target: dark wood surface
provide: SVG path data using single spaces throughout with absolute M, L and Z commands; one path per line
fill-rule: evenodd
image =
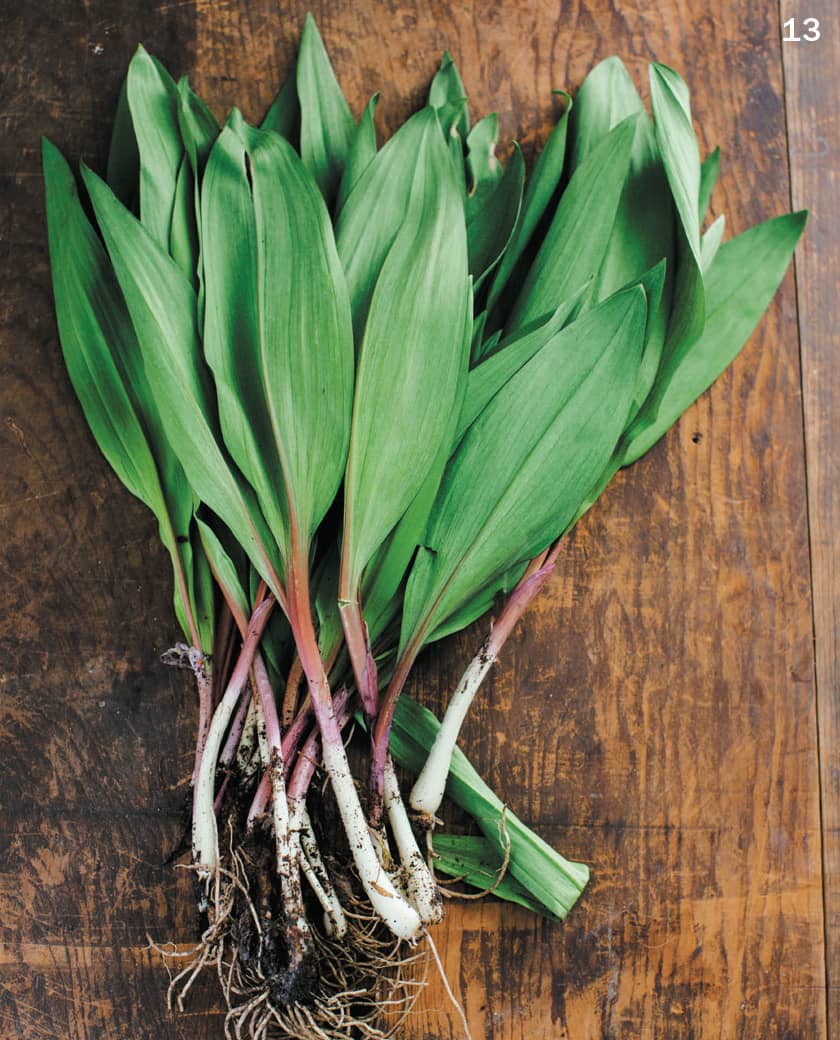
M 621 475 L 573 535 L 550 587 L 512 639 L 465 729 L 463 746 L 512 808 L 566 854 L 592 864 L 593 884 L 564 926 L 493 901 L 452 907 L 436 939 L 476 1040 L 637 1038 L 818 1038 L 840 1035 L 840 710 L 837 649 L 838 528 L 837 147 L 838 28 L 828 0 L 798 11 L 739 0 L 664 0 L 659 4 L 580 3 L 311 3 L 354 113 L 380 88 L 379 130 L 387 135 L 420 101 L 444 47 L 458 59 L 475 112 L 498 111 L 504 140 L 520 137 L 529 156 L 551 126 L 551 88 L 575 88 L 595 61 L 618 52 L 646 93 L 646 61 L 666 61 L 688 78 L 703 150 L 721 145 L 724 169 L 711 206 L 735 233 L 794 204 L 815 211 L 797 264 L 738 362 L 648 457 Z M 194 723 L 193 692 L 185 678 L 158 665 L 158 655 L 175 637 L 167 565 L 149 516 L 120 486 L 95 448 L 63 370 L 52 311 L 39 163 L 39 135 L 46 134 L 68 154 L 102 165 L 119 83 L 138 41 L 194 84 L 221 115 L 232 102 L 257 119 L 288 68 L 307 6 L 271 0 L 133 4 L 122 0 L 16 4 L 3 0 L 0 111 L 1 240 L 0 609 L 0 827 L 0 1035 L 28 1040 L 218 1040 L 222 1021 L 210 988 L 193 993 L 186 1013 L 173 1018 L 164 1009 L 166 976 L 147 939 L 193 940 L 189 879 L 163 862 L 180 837 Z M 482 636 L 479 626 L 442 646 L 420 668 L 413 691 L 437 708 Z M 412 1040 L 460 1036 L 441 986 L 433 982 L 403 1036 Z M 780 20 L 794 14 L 824 18 L 820 44 L 781 44 Z
M 822 807 L 824 896 L 828 1020 L 835 1032 L 840 1034 L 840 645 L 840 495 L 837 490 L 840 449 L 840 334 L 835 316 L 840 279 L 840 208 L 840 117 L 834 100 L 840 75 L 840 34 L 829 29 L 817 44 L 819 51 L 786 45 L 784 56 L 791 184 L 794 207 L 810 207 L 811 229 L 797 256 L 797 297 L 802 366 L 810 535 Z M 837 11 L 830 0 L 821 0 L 808 8 L 808 15 L 818 19 L 822 27 L 831 27 Z

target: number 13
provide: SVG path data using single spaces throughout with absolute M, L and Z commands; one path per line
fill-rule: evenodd
M 796 18 L 791 18 L 784 22 L 783 27 L 785 31 L 783 38 L 783 42 L 817 42 L 821 37 L 819 20 L 813 17 L 803 18 L 802 25 L 805 33 L 801 36 L 796 34 Z

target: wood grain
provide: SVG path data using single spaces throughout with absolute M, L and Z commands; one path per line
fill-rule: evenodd
M 220 1038 L 223 1030 L 212 989 L 192 993 L 186 1016 L 169 1017 L 163 1007 L 166 976 L 145 947 L 147 933 L 189 943 L 195 931 L 186 881 L 162 863 L 178 837 L 194 717 L 190 685 L 155 662 L 174 632 L 167 567 L 150 518 L 117 484 L 89 438 L 62 367 L 52 315 L 37 150 L 42 131 L 68 152 L 101 164 L 120 77 L 140 39 L 177 75 L 185 71 L 221 116 L 233 102 L 259 118 L 289 67 L 305 12 L 311 6 L 354 112 L 379 88 L 378 128 L 386 136 L 419 102 L 445 46 L 460 64 L 475 114 L 497 109 L 504 139 L 521 138 L 529 157 L 551 126 L 553 87 L 576 88 L 595 60 L 619 52 L 645 94 L 647 61 L 664 60 L 686 76 L 704 149 L 721 144 L 725 167 L 712 203 L 734 233 L 790 207 L 778 10 L 742 0 L 666 0 L 658 6 L 597 0 L 414 4 L 249 2 L 129 5 L 122 0 L 90 0 L 85 4 L 31 4 L 5 19 L 6 67 L 0 97 L 7 132 L 0 142 L 4 250 L 0 297 L 3 321 L 3 584 L 2 802 L 0 1032 L 21 1038 Z M 436 938 L 476 1040 L 623 1038 L 820 1038 L 826 1035 L 818 748 L 813 670 L 805 473 L 794 279 L 791 275 L 740 360 L 646 459 L 620 477 L 572 536 L 551 586 L 513 638 L 465 730 L 464 747 L 511 807 L 565 853 L 591 863 L 594 882 L 562 927 L 494 902 L 452 907 Z M 422 660 L 412 691 L 436 708 L 482 637 L 479 625 Z M 441 986 L 433 982 L 403 1036 L 410 1040 L 461 1036 Z
M 838 493 L 838 460 L 840 456 L 840 420 L 837 403 L 840 398 L 840 334 L 833 316 L 840 284 L 840 256 L 836 247 L 840 230 L 840 121 L 837 110 L 835 85 L 840 74 L 840 41 L 836 29 L 835 5 L 820 1 L 803 10 L 783 3 L 782 18 L 798 17 L 798 35 L 809 34 L 800 19 L 807 16 L 818 18 L 823 31 L 818 43 L 788 43 L 783 46 L 793 206 L 810 208 L 809 232 L 796 260 L 799 324 L 802 360 L 812 572 L 822 796 L 823 854 L 829 1036 L 840 1037 L 840 647 L 840 497 Z

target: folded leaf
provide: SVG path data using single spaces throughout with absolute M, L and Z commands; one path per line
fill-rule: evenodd
M 541 903 L 530 895 L 527 889 L 508 872 L 504 873 L 504 856 L 500 855 L 496 847 L 483 837 L 458 835 L 437 831 L 433 836 L 434 867 L 437 873 L 445 874 L 482 892 L 490 892 L 498 899 L 516 903 L 535 913 L 553 917 Z

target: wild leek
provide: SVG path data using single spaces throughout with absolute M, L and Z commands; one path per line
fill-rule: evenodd
M 234 109 L 222 127 L 204 103 L 141 48 L 127 71 L 105 178 L 82 166 L 80 184 L 53 144 L 43 146 L 52 273 L 60 338 L 69 372 L 92 432 L 123 484 L 152 509 L 173 565 L 176 616 L 187 642 L 167 656 L 190 667 L 198 685 L 198 725 L 192 789 L 192 856 L 206 926 L 192 959 L 175 980 L 174 994 L 207 964 L 222 964 L 230 1035 L 320 1037 L 378 1036 L 378 1003 L 407 1006 L 414 992 L 400 967 L 442 912 L 434 870 L 561 920 L 587 883 L 588 869 L 554 852 L 494 796 L 455 745 L 463 718 L 512 629 L 549 577 L 569 531 L 619 470 L 644 454 L 735 357 L 773 297 L 804 226 L 805 214 L 777 217 L 722 244 L 722 219 L 701 231 L 718 167 L 717 152 L 701 164 L 684 81 L 664 65 L 651 66 L 652 121 L 619 59 L 597 65 L 565 109 L 528 178 L 518 148 L 501 164 L 495 114 L 471 124 L 463 83 L 448 54 L 431 84 L 428 103 L 378 149 L 371 101 L 355 124 L 311 18 L 304 27 L 296 69 L 258 128 Z M 423 648 L 493 611 L 497 617 L 439 721 L 401 694 Z M 425 851 L 445 791 L 475 819 L 482 835 L 439 835 L 428 863 Z M 343 741 L 356 716 L 370 735 L 355 777 Z M 407 812 L 394 762 L 418 774 Z M 330 785 L 312 783 L 321 767 Z

